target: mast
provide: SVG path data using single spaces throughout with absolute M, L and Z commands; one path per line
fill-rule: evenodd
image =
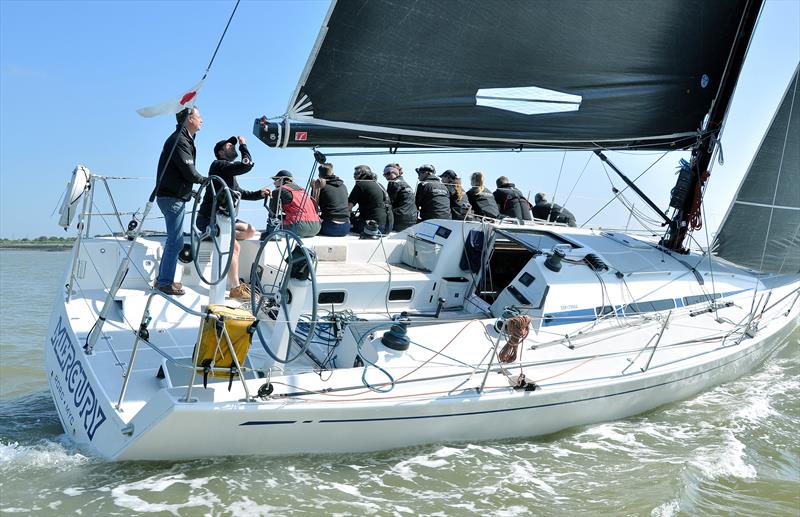
M 668 249 L 687 254 L 688 250 L 684 245 L 688 232 L 699 227 L 692 223 L 692 219 L 698 218 L 701 208 L 703 188 L 709 173 L 709 169 L 714 149 L 721 131 L 752 35 L 764 0 L 748 0 L 743 12 L 739 29 L 720 83 L 718 93 L 709 113 L 708 121 L 692 151 L 688 174 L 680 174 L 675 190 L 684 189 L 687 194 L 675 211 L 666 234 L 660 243 Z

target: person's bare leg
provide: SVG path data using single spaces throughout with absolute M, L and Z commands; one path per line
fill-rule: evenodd
M 239 240 L 246 240 L 254 237 L 256 232 L 254 227 L 248 223 L 242 222 L 237 222 L 235 227 L 236 239 Z
M 239 278 L 239 259 L 240 245 L 237 239 L 234 243 L 233 253 L 228 274 L 229 283 L 231 288 L 238 287 L 240 283 Z
M 255 235 L 255 229 L 248 223 L 237 221 L 235 224 L 235 238 L 233 254 L 231 260 L 231 264 L 228 276 L 229 283 L 231 288 L 235 288 L 240 285 L 239 274 L 239 259 L 240 247 L 239 240 L 245 240 L 251 238 Z

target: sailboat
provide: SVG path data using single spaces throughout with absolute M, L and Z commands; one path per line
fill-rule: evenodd
M 67 437 L 94 453 L 112 460 L 159 460 L 231 455 L 276 455 L 374 451 L 435 442 L 457 442 L 539 436 L 576 426 L 624 418 L 686 398 L 751 371 L 782 345 L 800 323 L 800 125 L 797 69 L 711 249 L 691 252 L 687 243 L 699 219 L 706 172 L 712 165 L 732 95 L 762 3 L 756 0 L 644 2 L 484 2 L 472 0 L 404 4 L 387 0 L 333 1 L 308 62 L 281 120 L 254 119 L 254 134 L 270 147 L 309 147 L 322 162 L 327 148 L 526 149 L 589 149 L 612 167 L 604 150 L 689 150 L 665 211 L 624 178 L 663 220 L 663 234 L 656 241 L 621 232 L 506 219 L 426 220 L 397 233 L 303 238 L 279 226 L 258 239 L 241 241 L 240 268 L 248 272 L 252 299 L 244 304 L 226 297 L 224 281 L 231 255 L 232 214 L 212 212 L 220 232 L 201 236 L 192 217 L 192 237 L 178 267 L 186 295 L 170 297 L 152 288 L 164 244 L 164 235 L 143 233 L 136 219 L 112 236 L 91 237 L 92 197 L 108 179 L 77 166 L 61 215 L 67 227 L 77 215 L 80 229 L 51 318 L 44 356 L 49 386 Z M 233 207 L 225 187 L 218 192 Z

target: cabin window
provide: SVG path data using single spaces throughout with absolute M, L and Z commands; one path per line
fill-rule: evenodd
M 519 279 L 520 283 L 521 283 L 527 287 L 531 285 L 535 279 L 532 275 L 527 272 L 525 272 Z
M 520 293 L 518 289 L 512 285 L 509 285 L 507 289 L 514 297 L 519 303 L 526 306 L 530 306 L 531 302 L 521 293 Z
M 320 292 L 318 296 L 318 304 L 340 304 L 344 303 L 346 296 L 345 291 L 329 291 L 327 292 Z
M 684 305 L 691 305 L 699 303 L 711 302 L 713 299 L 717 299 L 721 297 L 721 294 L 713 294 L 692 296 L 684 297 L 683 299 Z
M 449 229 L 445 227 L 440 226 L 435 233 L 436 236 L 439 236 L 445 239 L 449 238 L 450 235 L 452 231 Z
M 614 307 L 610 305 L 605 305 L 607 306 L 597 307 L 595 309 L 596 315 L 599 317 L 605 316 L 611 314 L 613 314 L 615 311 Z
M 673 299 L 665 299 L 661 300 L 647 301 L 628 304 L 625 308 L 625 315 L 667 310 L 675 308 L 675 304 Z
M 410 301 L 413 297 L 413 288 L 401 288 L 399 289 L 394 289 L 390 290 L 389 297 L 389 301 Z

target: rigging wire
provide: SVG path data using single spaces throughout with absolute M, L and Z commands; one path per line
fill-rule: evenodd
M 770 209 L 770 214 L 766 231 L 764 243 L 760 261 L 759 270 L 763 270 L 764 261 L 766 256 L 766 251 L 769 240 L 769 235 L 772 224 L 777 196 L 780 185 L 780 181 L 784 160 L 792 117 L 794 102 L 796 95 L 792 94 L 792 99 L 787 117 L 788 121 L 786 127 L 783 144 L 781 151 L 781 157 L 774 189 L 772 201 Z M 795 74 L 795 83 L 794 90 L 797 91 L 797 83 L 800 78 Z
M 549 221 L 556 201 L 556 197 L 562 174 L 566 157 L 566 149 L 563 154 L 561 163 L 555 187 L 550 205 L 550 209 L 545 220 Z
M 581 172 L 576 180 L 565 201 L 564 202 L 565 207 L 571 198 L 572 194 L 580 181 L 583 175 L 587 169 L 588 165 L 591 161 L 592 157 L 595 156 L 593 153 L 589 153 L 587 160 Z
M 563 154 L 560 168 L 552 198 L 551 209 L 552 212 L 552 204 L 555 203 L 559 185 L 562 174 L 567 153 L 565 149 Z M 550 213 L 547 219 L 549 220 Z
M 702 203 L 701 206 L 701 214 L 703 221 L 703 225 L 705 233 L 707 247 L 706 252 L 711 280 L 712 288 L 712 306 L 715 312 L 715 316 L 719 319 L 718 308 L 718 304 L 716 303 L 717 295 L 715 284 L 715 279 L 711 249 L 711 244 L 709 240 L 708 228 L 705 207 Z
M 200 82 L 202 83 L 207 77 L 223 41 L 241 0 L 237 0 L 220 38 L 217 44 L 207 67 Z M 163 167 L 158 173 L 155 186 L 149 197 L 149 204 L 156 200 L 155 199 L 164 174 L 175 150 L 177 146 L 179 139 L 176 138 L 171 150 Z M 198 91 L 189 104 L 189 106 L 193 108 L 199 92 Z M 142 228 L 149 211 L 145 210 L 142 221 L 139 224 Z M 186 117 L 181 125 L 181 131 L 185 127 L 188 117 Z M 134 235 L 134 240 L 138 236 Z
M 581 225 L 581 228 L 585 227 L 592 219 L 598 215 L 616 199 L 618 195 L 625 191 L 629 187 L 625 186 L 621 191 L 615 192 L 614 197 L 610 200 Z M 666 151 L 641 173 L 637 177 L 632 180 L 634 183 L 643 176 L 654 167 L 657 163 L 667 155 L 669 151 Z M 613 188 L 613 182 L 611 182 L 612 186 Z M 608 176 L 607 170 L 606 175 Z
M 241 0 L 237 0 L 235 5 L 231 13 L 227 23 L 217 44 L 206 70 L 203 76 L 202 80 L 204 80 L 209 72 L 218 52 L 223 41 Z

